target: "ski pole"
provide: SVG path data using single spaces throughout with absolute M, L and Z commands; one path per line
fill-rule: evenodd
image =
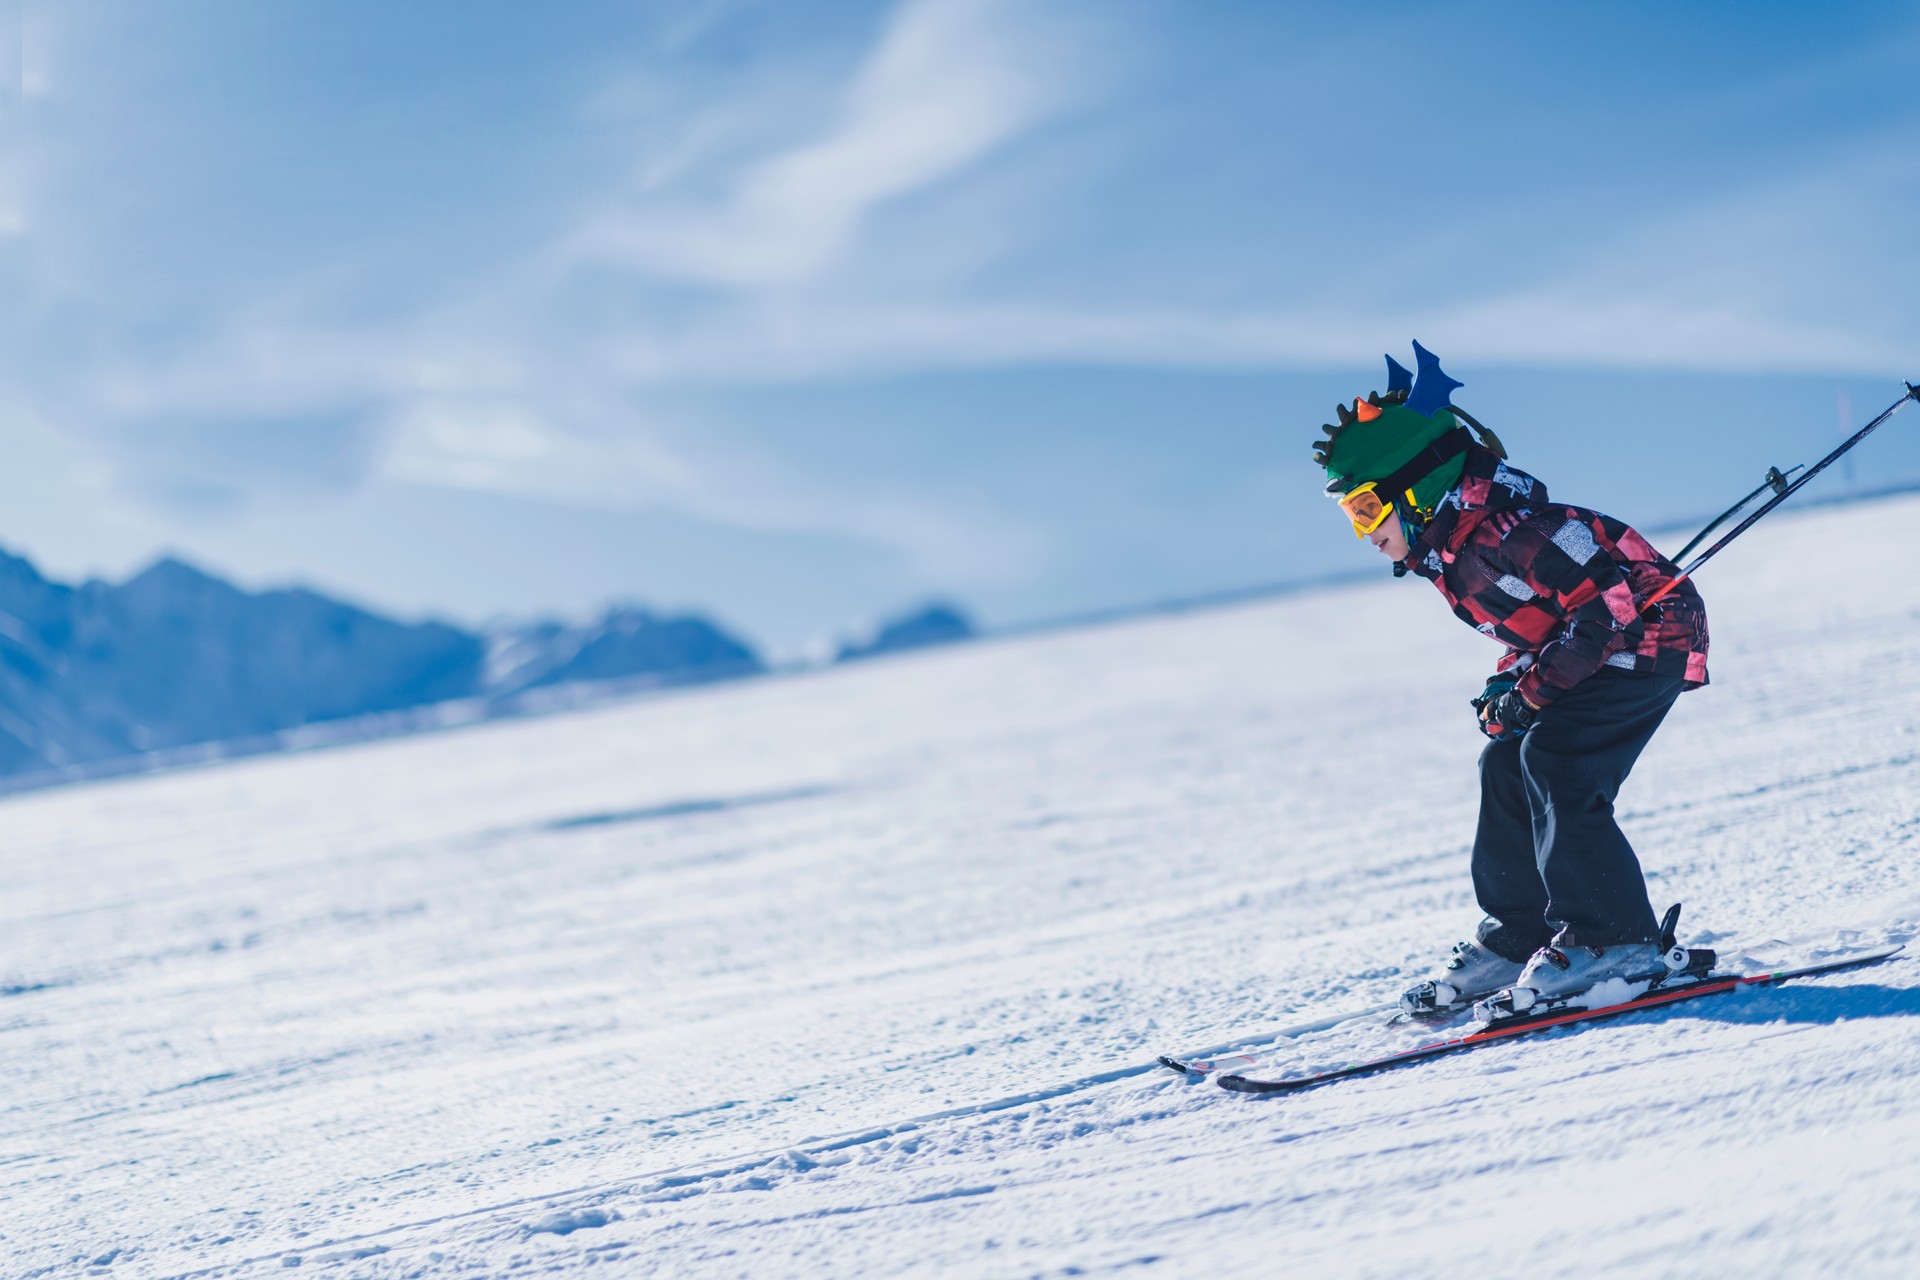
M 1766 477 L 1760 485 L 1710 522 L 1693 537 L 1673 558 L 1675 564 L 1684 561 L 1690 552 L 1726 521 L 1742 510 L 1757 497 L 1770 488 L 1776 493 L 1782 492 L 1793 474 L 1805 468 L 1803 463 L 1788 469 L 1784 474 L 1776 467 L 1770 468 Z
M 1920 386 L 1905 381 L 1906 393 L 1828 455 L 1812 466 L 1794 482 L 1776 491 L 1775 495 L 1719 540 L 1682 569 L 1681 573 L 1648 599 L 1642 610 L 1642 615 L 1675 589 L 1716 554 L 1886 421 L 1910 400 L 1920 400 Z

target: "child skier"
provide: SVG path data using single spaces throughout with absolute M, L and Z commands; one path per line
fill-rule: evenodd
M 1396 577 L 1410 571 L 1435 583 L 1458 617 L 1509 649 L 1472 704 L 1489 741 L 1480 758 L 1481 802 L 1471 870 L 1477 901 L 1486 918 L 1432 979 L 1406 992 L 1401 1003 L 1416 1012 L 1463 1004 L 1511 987 L 1533 992 L 1519 1006 L 1579 992 L 1607 979 L 1664 973 L 1659 932 L 1637 858 L 1613 817 L 1613 798 L 1681 691 L 1707 684 L 1708 633 L 1703 601 L 1689 580 L 1648 606 L 1681 572 L 1633 529 L 1603 514 L 1551 501 L 1542 482 L 1507 465 L 1499 440 L 1449 400 L 1456 383 L 1416 341 L 1417 378 L 1388 356 L 1389 390 L 1343 405 L 1314 454 L 1353 529 L 1393 561 Z

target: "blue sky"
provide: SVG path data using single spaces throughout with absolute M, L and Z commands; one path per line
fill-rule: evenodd
M 1903 4 L 1291 4 L 1127 0 L 732 0 L 555 4 L 180 1 L 27 5 L 18 26 L 18 74 L 0 97 L 0 543 L 62 576 L 121 575 L 167 549 L 256 585 L 299 580 L 407 615 L 580 614 L 614 598 L 709 611 L 784 655 L 928 596 L 953 596 L 999 625 L 1369 566 L 1321 497 L 1308 446 L 1335 400 L 1379 385 L 1380 354 L 1420 337 L 1467 386 L 1458 396 L 1561 494 L 1653 527 L 1717 510 L 1772 464 L 1811 460 L 1920 374 L 1919 13 Z M 1873 441 L 1824 491 L 1920 480 L 1920 412 Z

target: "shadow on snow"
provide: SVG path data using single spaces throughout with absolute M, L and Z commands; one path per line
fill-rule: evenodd
M 538 824 L 531 829 L 545 833 L 554 833 L 718 813 L 820 797 L 832 793 L 834 788 L 822 786 L 810 786 L 778 791 L 728 797 L 696 798 L 630 809 L 579 814 Z
M 1849 1019 L 1920 1015 L 1920 989 L 1867 984 L 1828 988 L 1789 985 L 1692 1002 L 1671 1011 L 1674 1015 L 1745 1024 L 1792 1023 L 1830 1024 Z

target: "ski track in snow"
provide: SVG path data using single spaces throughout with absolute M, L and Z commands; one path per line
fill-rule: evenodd
M 1465 859 L 1477 797 L 1469 698 L 1498 651 L 1452 619 L 1427 584 L 1382 582 L 1237 607 L 998 642 L 517 722 L 12 797 L 0 803 L 0 1272 L 15 1277 L 634 1275 L 1108 1275 L 1244 1267 L 1298 1274 L 1913 1274 L 1920 1266 L 1920 965 L 1912 959 L 1556 1032 L 1283 1098 L 1247 1099 L 1149 1067 L 1155 1053 L 1194 1050 L 1387 1002 L 1474 923 Z M 1688 940 L 1710 945 L 1910 940 L 1920 931 L 1920 579 L 1892 531 L 1920 522 L 1920 498 L 1776 516 L 1707 570 L 1715 686 L 1684 698 L 1620 801 L 1659 904 L 1684 899 Z M 1415 1033 L 1370 1022 L 1299 1033 L 1288 1052 L 1370 1055 Z

